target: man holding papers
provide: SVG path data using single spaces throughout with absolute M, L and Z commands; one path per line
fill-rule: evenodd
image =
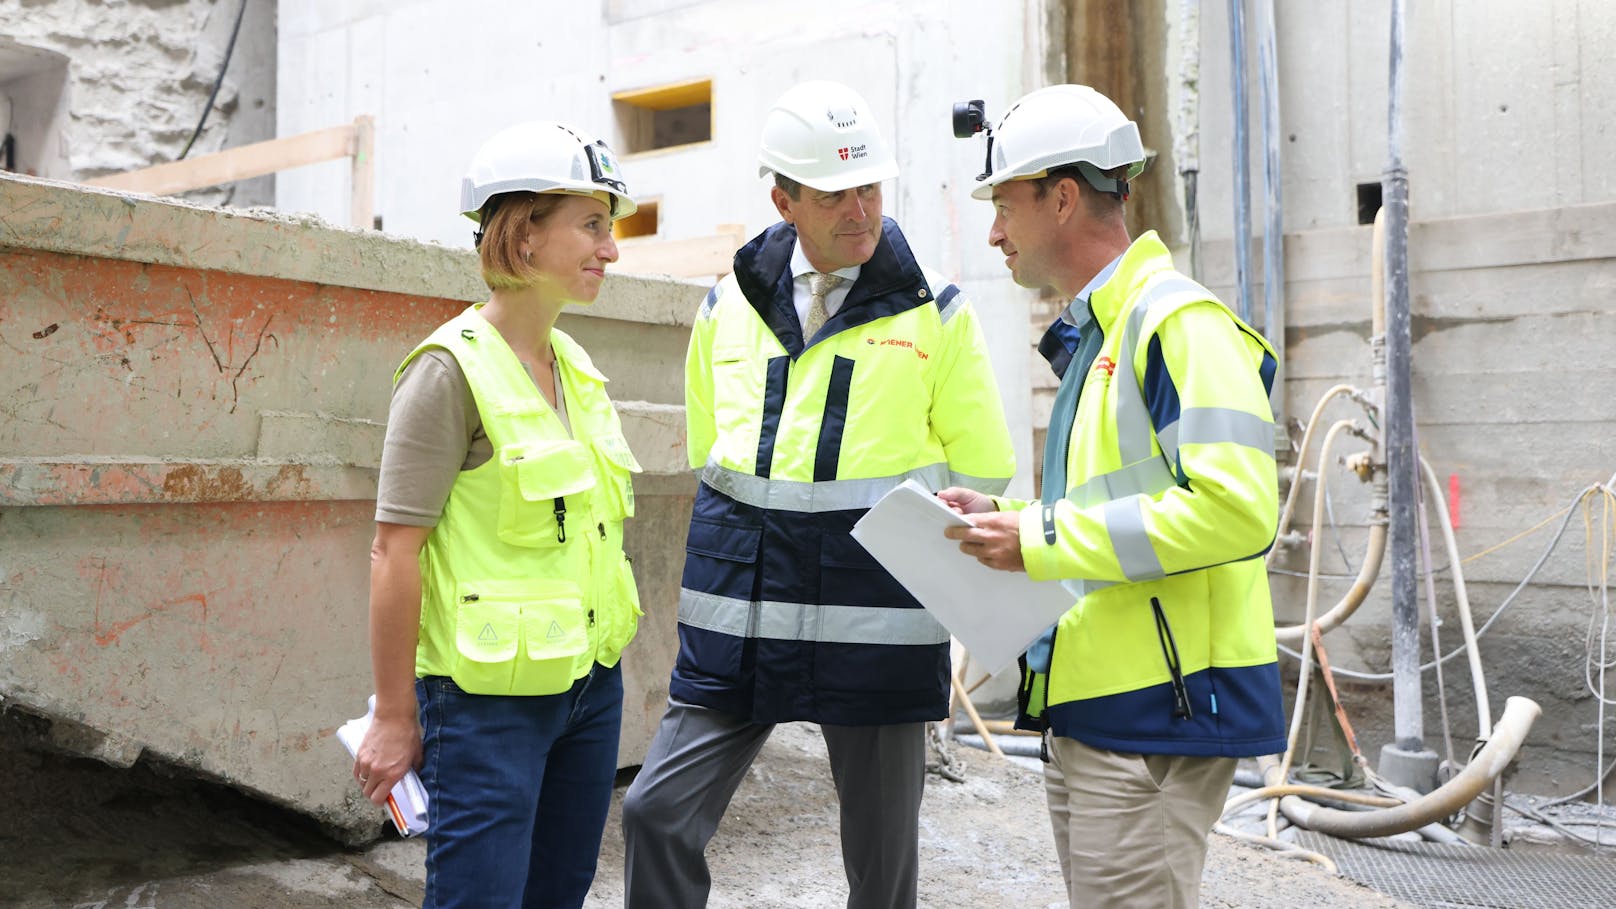
M 1166 248 L 1153 231 L 1131 241 L 1122 215 L 1130 179 L 1143 169 L 1144 153 L 1137 129 L 1108 98 L 1087 87 L 1061 84 L 1024 96 L 1000 122 L 973 196 L 996 207 L 988 242 L 1001 250 L 1016 282 L 1027 287 L 1053 287 L 1073 301 L 1039 346 L 1062 377 L 1047 437 L 1041 500 L 1021 503 L 955 487 L 939 494 L 974 523 L 944 532 L 988 566 L 1069 582 L 1077 602 L 1025 656 L 1021 723 L 1047 735 L 1046 787 L 1060 861 L 1073 907 L 1195 907 L 1208 834 L 1227 795 L 1237 758 L 1283 751 L 1285 738 L 1270 596 L 1262 555 L 1271 546 L 1277 524 L 1277 482 L 1269 395 L 1277 365 L 1272 347 L 1205 289 L 1175 271 Z

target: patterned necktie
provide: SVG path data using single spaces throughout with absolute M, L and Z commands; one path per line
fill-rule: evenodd
M 815 336 L 828 319 L 826 300 L 827 294 L 845 280 L 839 275 L 814 272 L 809 274 L 809 285 L 811 301 L 803 329 L 805 342 Z

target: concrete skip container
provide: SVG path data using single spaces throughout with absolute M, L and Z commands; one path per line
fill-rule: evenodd
M 307 814 L 355 840 L 377 833 L 383 816 L 359 795 L 333 731 L 346 719 L 362 714 L 370 687 L 366 596 L 376 477 L 393 369 L 416 342 L 470 302 L 486 299 L 473 253 L 273 215 L 213 209 L 0 174 L 0 706 L 49 718 L 55 744 L 125 767 L 146 753 Z M 647 471 L 637 481 L 637 515 L 626 529 L 646 615 L 624 661 L 626 690 L 620 766 L 639 764 L 666 701 L 686 523 L 695 486 L 685 455 L 681 372 L 688 331 L 706 288 L 676 281 L 611 276 L 595 306 L 567 312 L 559 324 L 581 341 L 607 376 L 631 445 Z

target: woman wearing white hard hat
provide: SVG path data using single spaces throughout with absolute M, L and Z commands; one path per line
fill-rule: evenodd
M 379 805 L 411 767 L 417 768 L 429 799 L 425 906 L 580 907 L 591 884 L 615 775 L 623 693 L 618 656 L 634 634 L 640 607 L 630 566 L 622 551 L 623 521 L 634 512 L 630 474 L 638 470 L 598 372 L 579 344 L 553 326 L 563 307 L 593 303 L 616 252 L 611 222 L 635 211 L 613 157 L 604 144 L 565 124 L 533 121 L 499 132 L 479 149 L 463 182 L 461 212 L 478 223 L 478 254 L 491 297 L 445 323 L 407 356 L 397 372 L 380 469 L 371 579 L 370 620 L 376 711 L 353 768 L 366 796 Z

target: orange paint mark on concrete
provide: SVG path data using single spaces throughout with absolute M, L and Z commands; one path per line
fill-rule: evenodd
M 251 501 L 257 497 L 256 491 L 237 467 L 207 467 L 192 464 L 179 466 L 169 471 L 163 480 L 163 491 L 166 496 L 176 499 L 220 502 L 237 501 Z
M 101 595 L 98 587 L 95 624 L 91 637 L 98 646 L 105 647 L 117 644 L 125 632 L 176 607 L 182 607 L 189 604 L 197 607 L 197 628 L 201 628 L 207 617 L 208 605 L 206 596 L 200 593 L 186 595 L 159 603 L 149 611 L 126 620 L 115 622 L 104 622 L 101 617 Z M 204 632 L 201 636 L 201 643 L 208 643 Z

